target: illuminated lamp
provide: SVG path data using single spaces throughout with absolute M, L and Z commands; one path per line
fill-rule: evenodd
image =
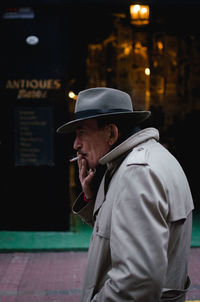
M 149 68 L 145 68 L 145 75 L 148 76 L 150 75 L 150 69 Z
M 68 95 L 70 99 L 76 100 L 77 99 L 77 95 L 72 91 L 69 91 Z
M 130 11 L 131 23 L 134 25 L 139 25 L 137 26 L 145 25 L 149 24 L 149 21 L 150 9 L 148 5 L 138 4 L 132 4 L 134 5 L 130 5 Z
M 31 35 L 26 38 L 26 43 L 33 46 L 33 45 L 37 45 L 39 42 L 39 38 L 38 37 L 34 35 Z

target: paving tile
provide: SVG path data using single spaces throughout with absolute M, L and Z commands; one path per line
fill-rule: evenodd
M 41 302 L 52 301 L 56 302 L 68 301 L 79 302 L 81 284 L 83 277 L 87 258 L 87 254 L 83 252 L 65 252 L 61 253 L 24 253 L 0 254 L 0 272 L 2 266 L 4 270 L 4 274 L 1 274 L 0 283 L 0 302 Z
M 87 252 L 50 252 L 46 253 L 8 253 L 0 254 L 0 302 L 79 302 L 80 296 L 80 292 L 83 280 L 87 258 Z M 200 301 L 200 248 L 192 248 L 190 255 L 189 270 L 192 283 L 191 289 L 187 295 L 187 301 Z
M 200 248 L 192 248 L 190 252 L 189 270 L 189 274 L 191 279 L 192 285 L 191 283 L 191 288 L 187 295 L 187 300 L 200 300 Z

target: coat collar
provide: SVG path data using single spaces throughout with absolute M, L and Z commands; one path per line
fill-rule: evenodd
M 153 128 L 147 128 L 145 129 L 140 131 L 136 133 L 130 137 L 100 159 L 99 163 L 103 165 L 107 164 L 108 169 L 103 178 L 100 185 L 97 195 L 94 208 L 93 215 L 95 216 L 105 200 L 106 196 L 105 188 L 105 184 L 107 175 L 111 178 L 114 173 L 128 153 L 135 147 L 147 140 L 152 138 L 158 140 L 159 138 L 159 133 L 157 129 Z
M 153 139 L 158 140 L 159 140 L 159 133 L 157 129 L 153 128 L 147 128 L 138 132 L 131 136 L 126 140 L 112 150 L 99 160 L 99 163 L 103 165 L 107 165 L 109 170 L 113 168 L 113 165 L 116 166 L 117 162 L 120 161 L 122 155 L 127 153 L 139 144 L 140 144 L 149 139 L 155 138 Z

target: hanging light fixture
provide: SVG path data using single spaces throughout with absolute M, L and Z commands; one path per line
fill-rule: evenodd
M 130 11 L 131 23 L 134 25 L 139 25 L 137 26 L 145 25 L 149 24 L 149 20 L 150 10 L 149 5 L 137 4 L 133 4 L 131 5 L 130 6 Z

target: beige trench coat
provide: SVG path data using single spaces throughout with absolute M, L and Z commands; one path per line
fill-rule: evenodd
M 109 172 L 113 173 L 106 196 L 104 185 L 105 179 L 103 178 L 95 201 L 86 205 L 82 198 L 78 198 L 73 208 L 74 212 L 80 215 L 83 220 L 93 226 L 93 230 L 88 255 L 88 261 L 81 298 L 81 302 L 129 302 L 185 301 L 185 294 L 189 285 L 189 280 L 187 276 L 188 258 L 191 236 L 193 203 L 189 186 L 185 174 L 176 159 L 158 142 L 159 134 L 155 128 L 147 128 L 136 133 L 101 159 L 100 164 L 107 164 Z

